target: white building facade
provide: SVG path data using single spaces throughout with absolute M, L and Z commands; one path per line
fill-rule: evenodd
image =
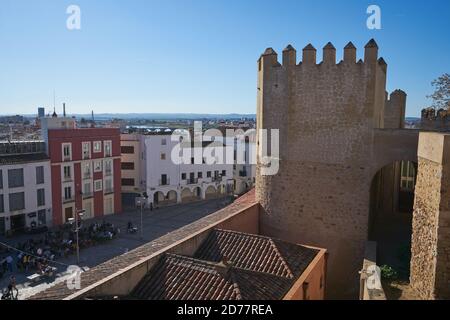
M 209 142 L 204 143 L 200 146 L 191 147 L 190 143 L 180 143 L 180 141 L 172 141 L 171 132 L 163 132 L 155 134 L 140 134 L 141 166 L 142 188 L 148 196 L 148 204 L 153 207 L 161 206 L 170 204 L 191 202 L 197 200 L 216 198 L 232 194 L 234 185 L 233 174 L 233 163 L 224 161 L 217 163 L 209 163 L 206 159 L 205 152 L 210 151 L 212 147 Z M 214 145 L 214 155 L 219 154 L 233 156 L 233 146 L 227 147 L 221 143 Z M 173 156 L 174 150 L 179 150 L 178 155 L 184 156 L 186 161 L 182 163 L 177 163 Z M 195 154 L 200 154 L 200 160 L 195 161 Z M 206 148 L 210 145 L 210 149 Z
M 22 142 L 12 143 L 2 142 L 0 157 L 0 234 L 10 234 L 29 230 L 45 226 L 50 227 L 52 224 L 52 204 L 51 181 L 50 161 L 46 153 L 38 151 L 45 151 L 45 147 L 43 143 L 37 142 Z M 12 144 L 19 146 L 15 151 L 6 153 L 4 149 L 11 151 Z M 35 146 L 30 148 L 30 144 Z

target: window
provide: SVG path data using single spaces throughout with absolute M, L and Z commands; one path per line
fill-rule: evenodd
M 83 195 L 84 197 L 88 197 L 92 195 L 92 193 L 91 182 L 85 182 L 83 185 Z
M 38 224 L 39 226 L 46 225 L 46 210 L 44 209 L 42 210 L 38 210 Z
M 415 171 L 416 171 L 413 163 L 409 161 L 402 161 L 401 164 L 401 189 L 407 191 L 413 191 L 415 186 L 415 178 L 416 174 Z
M 94 164 L 94 172 L 102 172 L 102 161 L 95 161 Z
M 107 157 L 111 157 L 112 155 L 112 141 L 104 141 L 104 156 Z
M 182 173 L 181 175 L 181 179 L 184 180 L 186 180 L 186 173 Z
M 98 153 L 101 152 L 101 141 L 96 141 L 94 142 L 93 143 L 93 149 L 94 153 Z
M 64 200 L 72 200 L 72 196 L 71 187 L 69 186 L 67 187 L 65 187 L 64 190 Z
M 8 172 L 8 184 L 9 188 L 13 188 L 22 187 L 24 186 L 24 179 L 23 172 L 23 168 L 19 168 L 21 169 L 9 169 Z
M 166 145 L 167 143 L 167 142 L 166 138 L 162 138 L 161 143 L 161 145 Z
M 162 160 L 166 160 L 166 154 L 165 153 L 161 153 L 160 158 Z
M 3 189 L 3 177 L 2 170 L 0 170 L 0 189 Z
M 134 186 L 135 184 L 135 183 L 134 179 L 130 178 L 123 178 L 125 179 L 121 179 L 121 185 L 124 186 Z
M 70 161 L 72 157 L 71 148 L 71 143 L 64 143 L 62 144 L 63 150 L 63 161 Z
M 43 166 L 39 166 L 37 167 L 36 168 L 36 184 L 43 184 L 44 182 L 44 168 Z
M 105 193 L 111 193 L 113 192 L 113 188 L 112 181 L 111 179 L 105 179 L 105 189 L 104 187 Z
M 89 142 L 83 142 L 82 145 L 83 159 L 89 159 L 91 156 L 91 143 Z
M 203 174 L 202 176 L 202 172 L 198 172 L 197 176 L 198 174 L 198 178 L 202 178 Z
M 69 180 L 71 177 L 71 167 L 69 166 L 64 166 L 63 171 L 64 169 L 64 178 L 65 180 Z
M 94 191 L 96 192 L 101 191 L 103 186 L 102 185 L 102 180 L 96 180 L 94 183 Z
M 226 176 L 226 170 L 222 170 L 222 176 Z
M 121 146 L 121 153 L 124 154 L 134 154 L 134 146 Z
M 104 161 L 105 175 L 111 175 L 112 173 L 112 161 L 110 160 L 106 160 Z
M 45 204 L 45 189 L 38 189 L 37 192 L 37 206 L 44 206 Z
M 0 196 L 0 213 L 3 213 L 4 211 L 4 197 L 2 193 Z
M 168 185 L 169 183 L 169 179 L 167 178 L 167 174 L 162 174 L 161 177 L 160 185 Z
M 191 159 L 191 164 L 195 164 L 195 159 L 193 156 Z
M 83 164 L 83 178 L 85 179 L 89 179 L 91 176 L 91 164 L 88 162 Z
M 134 162 L 122 162 L 121 165 L 121 169 L 124 170 L 133 170 L 135 169 Z
M 10 211 L 14 211 L 21 210 L 25 209 L 24 196 L 24 192 L 21 192 L 17 193 L 13 193 L 9 194 L 9 207 Z
M 207 177 L 210 178 L 211 176 L 211 171 L 207 171 Z

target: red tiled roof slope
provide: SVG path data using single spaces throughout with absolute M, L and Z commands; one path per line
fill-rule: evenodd
M 193 258 L 171 254 L 164 255 L 159 261 L 138 284 L 131 294 L 131 298 L 158 300 L 166 299 L 171 300 L 271 300 L 281 300 L 319 252 L 319 250 L 293 244 L 268 237 L 226 230 L 213 229 L 195 253 Z
M 267 300 L 282 299 L 291 285 L 291 280 L 265 273 L 258 273 L 222 264 L 209 262 L 173 254 L 165 254 L 134 290 L 131 294 L 131 298 L 151 300 Z
M 320 250 L 318 250 L 286 242 L 281 240 L 268 237 L 227 230 L 216 230 L 211 231 L 208 237 L 196 252 L 194 257 L 198 259 L 216 262 L 227 260 L 235 266 L 241 268 L 253 271 L 268 273 L 282 277 L 295 278 L 301 274 L 311 262 Z

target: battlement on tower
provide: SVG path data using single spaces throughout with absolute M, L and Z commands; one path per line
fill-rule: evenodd
M 278 53 L 272 48 L 267 48 L 258 61 L 261 70 L 263 66 L 277 68 L 288 68 L 294 66 L 298 67 L 323 66 L 329 66 L 334 65 L 339 66 L 347 64 L 354 64 L 362 66 L 369 66 L 378 65 L 386 73 L 387 64 L 382 57 L 378 58 L 378 46 L 374 39 L 372 39 L 365 45 L 364 52 L 364 60 L 361 59 L 357 60 L 357 49 L 351 41 L 343 48 L 343 59 L 338 62 L 336 60 L 336 49 L 332 43 L 328 42 L 323 48 L 323 56 L 322 61 L 317 62 L 317 49 L 311 44 L 309 44 L 302 49 L 302 60 L 297 63 L 297 51 L 292 45 L 288 45 L 282 52 L 282 61 L 278 62 Z

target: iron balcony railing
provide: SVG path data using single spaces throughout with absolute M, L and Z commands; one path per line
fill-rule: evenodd
M 163 179 L 159 179 L 158 184 L 160 185 L 158 186 L 170 185 L 170 179 L 168 178 L 164 180 Z
M 187 184 L 197 184 L 198 182 L 198 178 L 190 178 L 187 180 Z

